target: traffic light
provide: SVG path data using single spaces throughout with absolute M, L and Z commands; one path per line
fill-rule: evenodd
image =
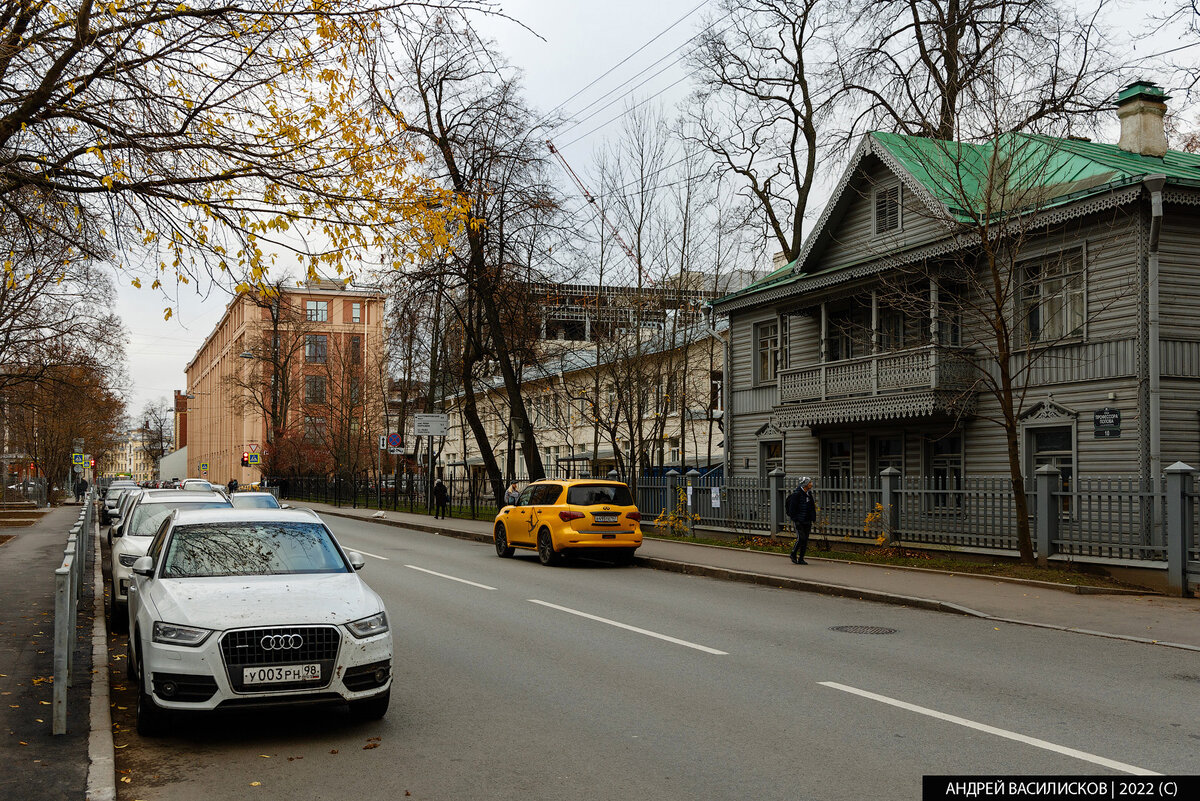
M 91 457 L 89 467 L 94 469 L 95 467 L 95 459 Z
M 243 452 L 241 464 L 244 466 L 249 466 L 249 452 Z

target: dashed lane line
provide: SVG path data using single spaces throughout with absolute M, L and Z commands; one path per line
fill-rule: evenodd
M 530 602 L 539 605 L 626 630 L 714 655 L 729 655 L 726 652 L 634 626 L 540 600 L 529 599 Z
M 1156 772 L 1010 731 L 977 722 L 867 691 L 834 682 L 817 682 L 824 686 L 927 716 L 1018 742 L 1133 775 L 1161 775 Z
M 465 584 L 479 588 L 493 591 L 497 588 L 483 584 L 460 578 L 441 573 L 424 568 L 409 564 L 404 565 L 411 569 L 449 580 Z

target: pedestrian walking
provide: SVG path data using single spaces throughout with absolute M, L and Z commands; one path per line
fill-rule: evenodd
M 793 564 L 808 565 L 804 558 L 812 526 L 816 516 L 816 509 L 813 491 L 813 480 L 809 477 L 802 477 L 797 488 L 786 498 L 785 507 L 787 515 L 794 522 L 796 537 L 790 556 Z
M 237 491 L 239 484 L 236 478 L 231 478 L 227 485 L 227 488 L 230 495 Z
M 516 482 L 512 482 L 509 486 L 504 496 L 504 504 L 507 506 L 512 506 L 516 505 L 520 497 L 520 492 Z
M 433 489 L 435 508 L 435 520 L 440 516 L 444 520 L 446 517 L 446 512 L 448 501 L 448 494 L 447 487 L 441 479 L 438 479 Z

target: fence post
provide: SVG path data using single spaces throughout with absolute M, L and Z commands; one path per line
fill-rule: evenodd
M 695 538 L 694 512 L 696 489 L 696 481 L 701 475 L 697 469 L 693 468 L 686 473 L 687 495 L 687 506 L 689 529 L 690 537 Z
M 667 472 L 666 477 L 666 488 L 665 511 L 670 514 L 677 509 L 679 488 L 681 477 L 680 473 L 673 469 Z
M 1186 573 L 1189 547 L 1193 536 L 1193 512 L 1194 502 L 1192 494 L 1196 469 L 1182 462 L 1176 462 L 1166 469 L 1166 536 L 1168 579 L 1168 588 L 1172 595 L 1183 596 L 1188 594 L 1187 577 Z
M 1054 551 L 1054 542 L 1059 536 L 1060 511 L 1055 504 L 1054 492 L 1061 487 L 1061 471 L 1052 465 L 1045 465 L 1035 471 L 1036 491 L 1036 548 L 1038 564 L 1045 565 Z
M 70 655 L 68 641 L 70 629 L 74 627 L 74 620 L 69 619 L 69 598 L 73 555 L 64 560 L 63 565 L 55 570 L 55 613 L 54 644 L 54 675 L 52 705 L 52 734 L 57 735 L 66 733 L 66 697 L 69 680 L 68 676 Z
M 881 524 L 889 545 L 894 545 L 899 539 L 897 535 L 899 523 L 899 497 L 901 472 L 896 467 L 888 467 L 880 473 L 881 481 L 882 497 L 881 501 L 882 513 Z
M 782 468 L 777 467 L 768 474 L 769 490 L 769 531 L 772 538 L 777 537 L 781 529 L 784 515 L 783 502 L 784 498 L 783 494 L 785 473 Z

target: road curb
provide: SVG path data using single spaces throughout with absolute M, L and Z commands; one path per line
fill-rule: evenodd
M 95 546 L 94 571 L 94 608 L 92 634 L 93 662 L 89 723 L 90 729 L 88 743 L 89 768 L 87 772 L 86 801 L 112 801 L 116 798 L 115 785 L 115 752 L 112 731 L 109 685 L 109 665 L 104 605 L 104 586 L 101 543 L 98 526 L 94 534 Z
M 844 597 L 968 616 L 987 621 L 1047 629 L 1136 643 L 1200 652 L 1200 646 L 1160 641 L 1144 638 L 1059 625 L 999 617 L 950 602 L 816 581 L 700 565 L 652 557 L 637 556 L 634 560 L 635 565 L 686 575 L 693 575 L 731 581 Z M 323 510 L 319 513 L 479 542 L 492 543 L 492 536 L 465 531 L 330 510 Z M 993 578 L 972 573 L 971 578 Z

